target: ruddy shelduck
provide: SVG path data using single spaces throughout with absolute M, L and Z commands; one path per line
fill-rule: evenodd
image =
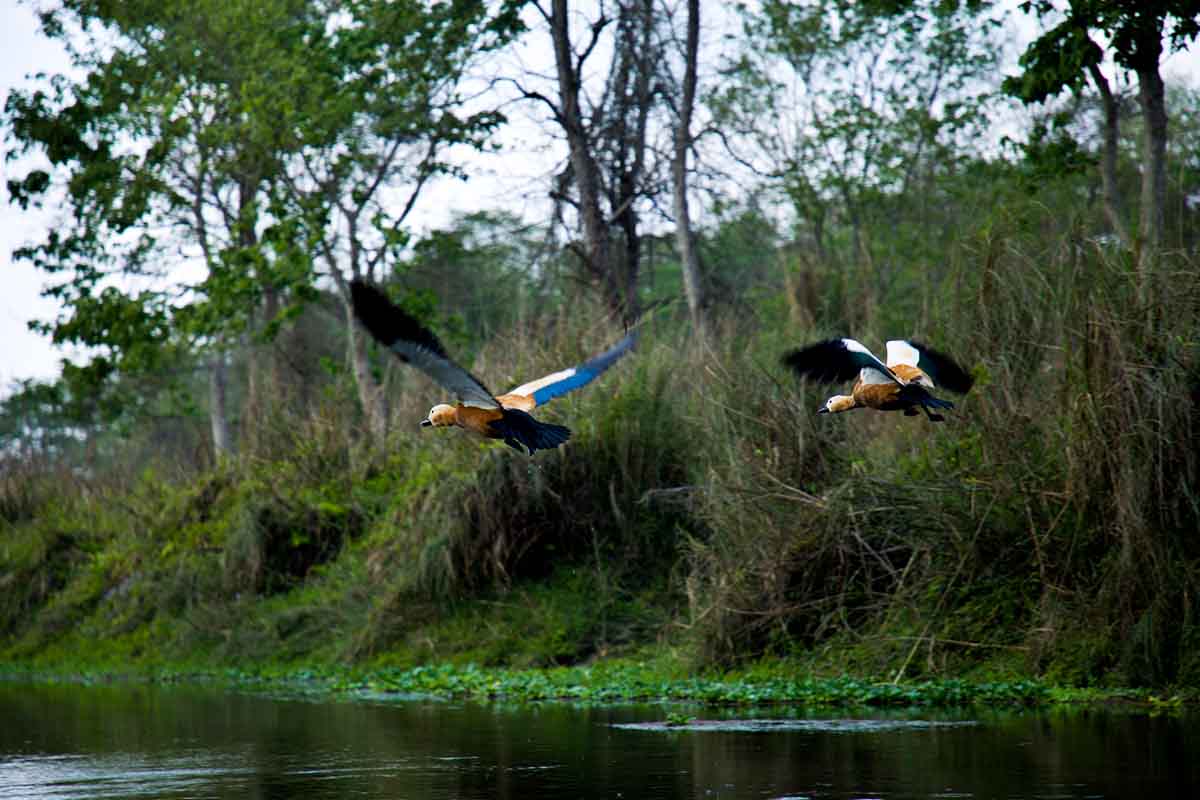
M 937 386 L 964 395 L 973 385 L 973 378 L 950 357 L 915 341 L 893 340 L 886 342 L 887 360 L 886 364 L 855 339 L 836 338 L 815 343 L 789 353 L 783 357 L 783 363 L 802 376 L 826 383 L 857 378 L 850 395 L 834 395 L 827 400 L 817 413 L 836 413 L 859 408 L 870 408 L 882 411 L 902 410 L 908 417 L 923 411 L 931 422 L 941 422 L 945 418 L 929 409 L 953 409 L 953 403 L 934 396 L 929 392 Z
M 527 413 L 552 399 L 591 382 L 631 349 L 637 341 L 637 330 L 632 331 L 606 351 L 578 365 L 521 385 L 496 397 L 477 379 L 450 359 L 434 334 L 393 303 L 378 289 L 357 279 L 351 283 L 351 298 L 355 315 L 372 336 L 405 362 L 417 367 L 454 396 L 454 403 L 440 403 L 433 406 L 420 426 L 443 427 L 457 426 L 492 439 L 500 439 L 513 448 L 531 455 L 538 450 L 555 448 L 569 439 L 571 431 L 565 426 L 540 422 Z

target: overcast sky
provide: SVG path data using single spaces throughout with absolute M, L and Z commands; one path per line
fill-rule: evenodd
M 55 316 L 55 305 L 39 296 L 45 277 L 26 262 L 12 264 L 12 249 L 41 239 L 53 219 L 53 213 L 25 212 L 9 204 L 6 183 L 9 177 L 7 165 L 0 158 L 0 397 L 5 394 L 14 380 L 29 378 L 52 378 L 58 374 L 61 358 L 71 355 L 51 346 L 48 340 L 27 330 L 29 319 L 48 319 Z M 484 176 L 473 179 L 469 189 L 461 184 L 440 185 L 426 198 L 423 229 L 447 223 L 453 207 L 491 208 L 500 206 L 519 214 L 531 204 L 540 204 L 546 195 L 542 172 L 547 169 L 547 154 L 530 141 L 522 141 L 520 134 L 508 132 L 507 137 L 519 153 L 523 144 L 527 149 L 515 158 L 510 148 L 507 156 L 484 166 Z M 27 4 L 9 0 L 0 0 L 0 108 L 12 87 L 25 85 L 27 75 L 39 72 L 54 73 L 65 71 L 70 66 L 63 48 L 38 34 L 35 14 Z M 1200 46 L 1193 45 L 1190 52 L 1174 55 L 1163 68 L 1167 76 L 1196 83 L 1200 76 Z M 1019 26 L 1033 33 L 1032 23 Z
M 41 237 L 49 217 L 23 211 L 9 203 L 7 188 L 8 166 L 0 160 L 0 393 L 4 393 L 13 380 L 23 378 L 49 378 L 57 375 L 62 354 L 54 349 L 46 339 L 27 330 L 27 321 L 32 318 L 48 318 L 54 315 L 54 304 L 39 296 L 43 276 L 26 263 L 12 264 L 11 250 Z M 22 85 L 27 74 L 43 71 L 50 73 L 65 71 L 69 64 L 66 54 L 60 47 L 37 34 L 37 22 L 32 10 L 11 0 L 0 0 L 0 108 L 6 99 L 11 88 Z

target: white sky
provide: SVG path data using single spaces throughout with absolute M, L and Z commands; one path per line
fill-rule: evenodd
M 0 160 L 0 394 L 4 394 L 13 380 L 24 378 L 51 378 L 57 375 L 62 354 L 51 346 L 48 339 L 29 331 L 25 325 L 30 318 L 51 318 L 57 305 L 40 297 L 43 275 L 26 263 L 12 264 L 12 249 L 42 238 L 49 215 L 23 211 L 8 202 L 7 181 L 10 177 L 7 164 Z M 0 109 L 13 87 L 22 85 L 27 74 L 43 71 L 50 73 L 65 71 L 70 66 L 66 54 L 60 47 L 37 34 L 37 21 L 32 10 L 24 5 L 17 6 L 10 0 L 0 1 Z
M 56 313 L 56 304 L 39 296 L 46 277 L 26 262 L 12 263 L 12 249 L 42 239 L 53 218 L 49 212 L 22 211 L 9 203 L 6 181 L 10 178 L 6 164 L 0 158 L 0 397 L 5 394 L 14 380 L 29 378 L 51 379 L 59 373 L 61 360 L 70 354 L 54 348 L 45 337 L 33 333 L 26 328 L 28 319 L 51 319 Z M 535 131 L 525 135 L 509 130 L 505 138 L 516 147 L 504 157 L 484 162 L 482 176 L 466 185 L 457 181 L 437 186 L 424 200 L 424 228 L 446 224 L 456 209 L 505 208 L 519 215 L 531 206 L 542 206 L 546 193 L 545 173 L 554 167 L 555 158 L 549 156 Z M 66 71 L 70 65 L 62 47 L 38 34 L 36 16 L 28 4 L 14 0 L 0 0 L 0 108 L 11 88 L 26 85 L 26 76 L 39 72 L 54 73 Z M 1190 51 L 1176 54 L 1163 66 L 1167 78 L 1183 79 L 1194 84 L 1200 76 L 1200 47 L 1194 44 Z M 1020 26 L 1033 34 L 1035 25 L 1028 21 Z

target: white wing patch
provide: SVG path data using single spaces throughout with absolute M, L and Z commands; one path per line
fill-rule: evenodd
M 906 382 L 897 376 L 867 348 L 858 341 L 843 337 L 842 342 L 848 351 L 859 354 L 879 367 L 865 366 L 860 370 L 860 379 L 864 384 L 897 383 L 904 386 Z M 857 360 L 862 364 L 862 359 Z M 889 356 L 890 354 L 890 342 L 889 344 Z
M 878 369 L 871 367 L 864 367 L 860 372 L 859 380 L 865 385 L 886 384 L 896 383 L 894 378 Z
M 518 395 L 527 396 L 531 395 L 536 391 L 541 388 L 572 376 L 576 373 L 576 367 L 571 367 L 523 384 L 506 393 L 510 395 Z
M 847 350 L 868 355 L 872 358 L 875 358 L 868 348 L 867 348 L 859 342 L 855 340 L 847 338 L 843 338 L 842 341 Z
M 905 340 L 891 340 L 886 343 L 887 366 L 893 366 L 901 364 L 917 367 L 920 359 L 920 352 Z

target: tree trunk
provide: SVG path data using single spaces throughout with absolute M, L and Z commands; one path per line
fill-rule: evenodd
M 585 248 L 584 258 L 587 271 L 601 283 L 607 300 L 614 313 L 621 313 L 621 291 L 615 278 L 610 252 L 608 228 L 600 203 L 600 185 L 597 166 L 590 148 L 579 99 L 580 86 L 573 59 L 573 53 L 569 36 L 567 0 L 553 0 L 550 18 L 550 27 L 554 49 L 558 82 L 560 122 L 567 137 L 571 167 L 578 192 L 578 208 L 583 229 Z
M 619 16 L 612 73 L 609 81 L 611 101 L 608 111 L 599 128 L 601 133 L 594 146 L 612 160 L 607 169 L 613 191 L 609 199 L 609 207 L 614 209 L 614 222 L 621 231 L 624 245 L 623 258 L 616 264 L 618 285 L 621 291 L 619 312 L 628 325 L 639 313 L 638 283 L 642 257 L 640 219 L 637 202 L 643 191 L 646 169 L 645 157 L 649 114 L 653 104 L 653 83 L 658 74 L 659 55 L 654 40 L 654 17 L 653 0 L 628 0 L 619 4 Z
M 274 341 L 264 341 L 260 338 L 271 320 L 278 314 L 278 294 L 272 287 L 264 287 L 262 301 L 251 317 L 249 325 L 241 339 L 246 361 L 247 374 L 246 393 L 242 417 L 241 436 L 243 452 L 255 452 L 268 443 L 263 434 L 270 428 L 263 421 L 273 418 L 280 407 L 282 398 L 279 393 L 282 388 L 277 381 L 275 347 Z
M 1165 104 L 1164 86 L 1158 67 L 1157 53 L 1151 65 L 1138 70 L 1140 98 L 1144 123 L 1143 160 L 1139 228 L 1141 246 L 1138 259 L 1140 300 L 1149 307 L 1157 302 L 1155 265 L 1161 245 L 1166 197 L 1166 153 L 1168 133 L 1168 119 Z
M 246 354 L 247 372 L 247 388 L 241 433 L 244 452 L 253 452 L 266 442 L 262 435 L 265 428 L 263 421 L 274 417 L 281 403 L 280 393 L 283 388 L 278 378 L 274 338 L 264 342 L 262 337 L 280 311 L 280 292 L 266 276 L 255 274 L 254 278 L 261 289 L 261 301 L 253 313 L 243 339 Z M 239 183 L 238 215 L 234 228 L 238 247 L 245 251 L 255 250 L 258 246 L 256 223 L 258 183 L 250 171 Z
M 674 152 L 671 166 L 676 224 L 675 235 L 681 261 L 684 290 L 693 327 L 702 346 L 707 342 L 707 332 L 703 309 L 704 299 L 699 260 L 694 243 L 687 194 L 687 157 L 692 145 L 691 125 L 697 81 L 697 64 L 700 24 L 699 0 L 687 0 L 688 17 L 685 50 L 685 71 L 682 94 L 674 140 Z
M 1102 130 L 1101 178 L 1105 213 L 1114 232 L 1124 247 L 1128 248 L 1133 245 L 1125 219 L 1124 204 L 1117 179 L 1117 170 L 1119 131 L 1119 107 L 1116 99 L 1112 92 L 1107 79 L 1096 65 L 1091 65 L 1088 70 L 1101 96 L 1104 114 Z
M 233 455 L 233 439 L 228 418 L 227 389 L 227 366 L 224 352 L 218 351 L 212 356 L 209 367 L 210 406 L 209 410 L 214 456 L 219 462 Z

